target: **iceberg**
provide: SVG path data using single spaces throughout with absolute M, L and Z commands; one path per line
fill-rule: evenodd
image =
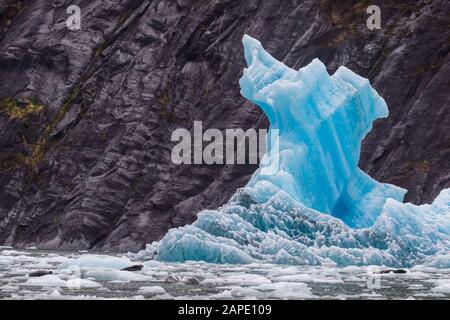
M 345 67 L 341 67 L 330 77 L 324 64 L 317 59 L 298 71 L 289 68 L 269 55 L 258 41 L 245 35 L 244 40 L 245 55 L 248 66 L 240 82 L 243 96 L 258 105 L 268 117 L 271 130 L 277 129 L 280 136 L 276 154 L 271 152 L 271 146 L 260 171 L 255 174 L 249 185 L 253 185 L 259 181 L 269 181 L 280 189 L 285 191 L 295 200 L 312 209 L 339 217 L 351 227 L 366 227 L 372 225 L 389 197 L 401 202 L 406 191 L 393 185 L 378 183 L 357 167 L 359 159 L 362 139 L 370 130 L 375 119 L 388 116 L 388 110 L 385 102 L 370 85 L 369 81 L 357 75 Z M 275 165 L 275 171 L 269 167 Z
M 406 190 L 393 185 L 378 182 L 358 168 L 362 138 L 371 130 L 373 121 L 389 115 L 386 103 L 371 86 L 368 80 L 341 66 L 331 77 L 323 64 L 317 59 L 298 71 L 288 67 L 265 51 L 260 42 L 248 36 L 244 36 L 243 43 L 248 68 L 244 70 L 240 83 L 242 95 L 260 107 L 270 121 L 267 150 L 258 169 L 244 188 L 238 190 L 227 204 L 215 210 L 203 210 L 193 224 L 170 230 L 161 241 L 148 245 L 147 249 L 134 256 L 141 258 L 148 257 L 162 261 L 179 262 L 191 260 L 215 263 L 245 264 L 256 262 L 301 265 L 319 265 L 329 263 L 340 266 L 359 265 L 382 265 L 396 267 L 409 267 L 417 265 L 436 265 L 450 268 L 450 258 L 445 260 L 450 249 L 450 189 L 443 190 L 433 203 L 419 206 L 402 202 Z M 273 139 L 276 130 L 279 139 Z

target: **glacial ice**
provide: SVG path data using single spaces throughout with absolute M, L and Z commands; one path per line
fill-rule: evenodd
M 131 281 L 139 282 L 148 281 L 152 279 L 151 277 L 141 274 L 121 270 L 121 269 L 132 266 L 134 264 L 126 257 L 120 257 L 101 255 L 89 254 L 85 254 L 79 257 L 70 259 L 59 265 L 58 268 L 59 272 L 70 275 L 77 274 L 81 274 L 85 277 L 95 279 L 96 281 L 109 282 L 133 282 Z
M 257 40 L 245 35 L 243 40 L 246 60 L 248 64 L 240 81 L 242 95 L 258 105 L 270 120 L 267 151 L 258 169 L 246 186 L 238 191 L 227 204 L 216 210 L 204 210 L 193 224 L 170 230 L 160 242 L 148 245 L 146 250 L 134 256 L 140 258 L 148 256 L 161 261 L 178 262 L 191 260 L 215 263 L 246 264 L 257 262 L 302 265 L 383 265 L 397 267 L 408 267 L 421 264 L 444 268 L 450 268 L 450 189 L 443 190 L 434 203 L 420 206 L 402 203 L 405 190 L 392 185 L 379 183 L 358 168 L 358 163 L 362 139 L 370 131 L 374 120 L 389 115 L 386 103 L 371 86 L 368 80 L 341 66 L 331 77 L 322 63 L 317 59 L 298 71 L 291 69 L 268 54 Z M 272 139 L 275 128 L 279 134 L 279 140 Z
M 55 275 L 47 275 L 37 278 L 30 278 L 22 285 L 27 286 L 50 287 L 62 287 L 77 288 L 75 287 L 82 288 L 97 288 L 102 286 L 98 283 L 87 279 L 69 279 L 66 281 Z
M 434 292 L 448 294 L 450 293 L 450 280 L 446 279 L 441 279 L 443 280 L 437 280 L 436 282 L 437 286 L 431 290 Z
M 140 287 L 138 292 L 141 294 L 162 294 L 166 293 L 165 289 L 160 286 L 142 286 L 144 287 Z
M 388 110 L 385 102 L 370 85 L 368 80 L 358 76 L 345 67 L 341 67 L 330 77 L 323 63 L 316 58 L 308 65 L 298 71 L 289 68 L 269 55 L 256 40 L 246 36 L 244 40 L 245 54 L 248 65 L 240 82 L 243 96 L 261 107 L 270 121 L 270 130 L 278 129 L 280 136 L 277 152 L 269 152 L 259 171 L 253 177 L 250 186 L 260 181 L 269 181 L 275 186 L 286 192 L 295 200 L 312 209 L 339 217 L 351 227 L 366 227 L 372 225 L 387 199 L 392 198 L 402 202 L 405 190 L 392 185 L 378 183 L 358 168 L 361 141 L 370 130 L 375 119 L 388 116 Z
M 76 259 L 72 259 L 61 264 L 59 268 L 61 269 L 78 268 L 80 269 L 85 268 L 93 269 L 91 268 L 104 268 L 120 270 L 133 265 L 131 261 L 125 257 L 119 257 L 100 255 L 88 254 L 80 256 Z
M 144 266 L 143 270 L 132 272 L 116 270 L 120 263 L 111 264 L 111 268 L 106 268 L 104 264 L 110 258 L 118 258 L 127 263 L 128 258 L 111 254 L 100 259 L 99 255 L 82 255 L 71 252 L 61 252 L 57 255 L 44 251 L 29 252 L 25 251 L 12 254 L 0 250 L 0 261 L 4 258 L 10 262 L 0 265 L 0 294 L 2 298 L 21 299 L 191 299 L 295 299 L 316 298 L 341 299 L 352 298 L 373 298 L 373 289 L 367 287 L 367 277 L 378 275 L 382 267 L 376 266 L 354 266 L 342 267 L 334 266 L 330 263 L 319 266 L 305 265 L 301 266 L 268 264 L 260 262 L 242 265 L 228 264 L 214 264 L 190 261 L 183 263 L 171 263 L 152 260 L 141 262 Z M 382 290 L 375 290 L 377 297 L 383 299 L 392 298 L 392 292 L 398 300 L 412 297 L 417 299 L 443 297 L 449 297 L 450 270 L 438 270 L 428 265 L 406 269 L 407 274 L 381 274 Z M 43 263 L 51 265 L 49 269 L 54 274 L 36 278 L 26 275 L 39 269 L 37 266 Z M 330 283 L 347 283 L 344 291 L 342 286 L 330 285 Z M 91 261 L 81 266 L 79 257 L 86 257 L 80 261 Z M 197 285 L 185 280 L 197 278 Z M 445 253 L 438 260 L 445 261 Z M 73 273 L 78 268 L 79 273 Z
M 28 280 L 23 284 L 27 286 L 28 286 L 59 287 L 64 287 L 68 284 L 63 280 L 58 277 L 59 276 L 53 275 L 46 275 L 39 278 L 32 278 Z

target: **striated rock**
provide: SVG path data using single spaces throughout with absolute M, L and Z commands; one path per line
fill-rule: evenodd
M 240 96 L 238 81 L 245 63 L 240 43 L 244 32 L 259 39 L 271 54 L 293 68 L 300 68 L 318 56 L 332 73 L 343 64 L 371 81 L 373 86 L 388 103 L 391 114 L 389 118 L 378 121 L 364 143 L 360 166 L 374 178 L 408 189 L 407 200 L 416 203 L 431 202 L 441 189 L 450 186 L 450 118 L 449 113 L 450 31 L 448 27 L 450 12 L 448 1 L 382 1 L 382 30 L 366 29 L 368 1 L 295 0 L 289 1 L 244 1 L 222 0 L 207 2 L 180 0 L 71 1 L 80 5 L 82 15 L 81 30 L 69 31 L 66 26 L 68 1 L 20 0 L 0 0 L 0 244 L 46 248 L 136 250 L 162 237 L 169 228 L 191 223 L 201 209 L 218 207 L 248 181 L 256 166 L 174 165 L 170 160 L 172 130 L 179 128 L 191 128 L 194 120 L 202 120 L 205 128 L 264 128 L 269 124 L 256 106 L 252 106 Z M 5 110 L 5 99 L 12 99 L 14 108 L 27 109 L 32 102 L 45 107 L 38 112 L 20 112 L 24 117 L 12 117 Z

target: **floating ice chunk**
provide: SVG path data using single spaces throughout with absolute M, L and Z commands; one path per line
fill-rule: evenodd
M 378 183 L 358 168 L 361 141 L 370 130 L 374 120 L 388 115 L 386 103 L 370 85 L 369 81 L 357 75 L 345 67 L 339 68 L 331 78 L 323 64 L 316 58 L 308 65 L 298 71 L 288 68 L 269 55 L 257 40 L 244 36 L 243 42 L 248 67 L 240 81 L 242 95 L 262 108 L 269 119 L 271 129 L 280 130 L 279 152 L 273 153 L 269 144 L 265 163 L 279 162 L 279 169 L 270 176 L 259 173 L 264 170 L 264 165 L 254 174 L 248 187 L 262 180 L 269 181 L 298 201 L 308 207 L 324 213 L 335 215 L 351 226 L 360 227 L 370 226 L 380 213 L 387 197 L 402 201 L 405 190 L 391 185 Z M 268 97 L 273 101 L 271 105 L 266 104 Z
M 123 282 L 144 281 L 151 281 L 152 279 L 151 277 L 147 276 L 137 273 L 125 271 L 106 269 L 97 268 L 90 270 L 86 270 L 83 274 L 84 277 L 92 278 L 98 281 L 119 281 Z
M 443 279 L 441 280 L 437 280 L 436 283 L 436 287 L 433 288 L 432 291 L 438 293 L 450 294 L 450 279 Z
M 74 278 L 66 281 L 66 286 L 70 288 L 95 288 L 102 287 L 102 285 L 94 281 L 88 279 L 84 279 Z
M 408 267 L 429 261 L 433 257 L 447 251 L 450 246 L 449 241 L 450 210 L 445 204 L 417 206 L 400 203 L 394 200 L 387 201 L 382 212 L 373 227 L 366 229 L 352 229 L 335 218 L 307 208 L 295 201 L 280 190 L 276 195 L 262 203 L 255 202 L 253 195 L 254 188 L 244 188 L 235 195 L 229 204 L 216 211 L 208 211 L 200 214 L 197 221 L 192 225 L 170 231 L 160 244 L 157 259 L 170 261 L 199 260 L 218 263 L 228 262 L 245 263 L 257 260 L 269 263 L 307 265 L 322 264 L 330 261 L 340 266 L 357 265 L 384 265 L 394 267 Z M 441 257 L 440 267 L 446 267 Z M 222 251 L 217 251 L 217 245 Z M 442 199 L 442 194 L 437 200 Z
M 101 285 L 91 280 L 85 279 L 73 278 L 66 281 L 62 279 L 56 275 L 46 275 L 41 277 L 28 279 L 23 285 L 28 286 L 51 287 L 58 287 L 81 288 L 92 288 L 101 287 Z
M 167 294 L 158 295 L 151 297 L 151 300 L 172 300 L 175 298 L 171 295 L 166 293 Z M 143 299 L 145 299 L 144 296 Z
M 307 282 L 312 282 L 315 280 L 314 279 L 311 275 L 307 274 L 294 274 L 292 275 L 285 275 L 274 277 L 273 280 L 275 282 L 302 282 L 300 283 Z
M 140 287 L 138 293 L 141 294 L 162 294 L 166 293 L 165 289 L 160 286 L 143 286 L 145 287 Z
M 310 288 L 304 283 L 280 282 L 268 284 L 263 284 L 254 288 L 261 291 L 265 291 L 268 298 L 289 299 L 309 299 L 314 297 Z
M 125 257 L 117 257 L 102 255 L 84 255 L 76 259 L 72 259 L 60 265 L 60 269 L 66 269 L 70 267 L 87 268 L 91 269 L 94 268 L 122 269 L 133 265 L 133 262 L 129 259 Z
M 233 294 L 232 294 L 231 290 L 225 290 L 219 293 L 213 294 L 208 297 L 211 299 L 224 300 L 228 300 L 234 298 Z
M 216 237 L 193 226 L 187 226 L 178 230 L 173 230 L 171 237 L 165 237 L 160 244 L 160 249 L 165 247 L 169 250 L 160 250 L 158 253 L 158 258 L 164 261 L 175 262 L 190 260 L 199 260 L 212 261 L 220 263 L 248 263 L 256 261 L 243 251 L 239 249 L 239 245 L 235 240 L 220 237 Z M 213 216 L 211 220 L 208 219 L 208 215 L 213 213 L 204 212 L 204 218 L 212 222 L 215 220 Z M 199 219 L 199 223 L 203 221 Z
M 228 289 L 220 293 L 212 295 L 213 300 L 214 299 L 235 299 L 237 298 L 242 299 L 244 298 L 248 300 L 254 300 L 260 298 L 261 298 L 265 295 L 260 291 L 253 288 L 255 287 L 245 287 L 234 285 L 235 286 L 230 286 L 222 287 L 219 289 L 224 289 L 224 288 Z
M 191 260 L 215 263 L 248 264 L 257 262 L 297 265 L 319 265 L 331 262 L 338 266 L 354 266 L 372 265 L 396 267 L 409 267 L 425 263 L 440 268 L 449 266 L 446 257 L 450 249 L 450 189 L 443 190 L 433 204 L 418 206 L 401 203 L 406 190 L 389 184 L 379 183 L 358 168 L 362 140 L 371 129 L 374 120 L 389 116 L 386 103 L 371 86 L 369 81 L 341 66 L 331 77 L 323 64 L 317 59 L 298 71 L 289 68 L 266 52 L 259 41 L 246 36 L 243 40 L 247 67 L 240 81 L 242 95 L 259 106 L 269 119 L 270 123 L 267 151 L 258 169 L 244 188 L 238 191 L 227 204 L 216 210 L 204 210 L 193 224 L 169 231 L 159 243 L 154 243 L 133 257 L 140 259 L 156 259 L 161 261 L 178 262 Z M 273 141 L 274 129 L 278 130 L 279 141 Z
M 207 284 L 216 286 L 233 285 L 248 286 L 252 286 L 264 284 L 271 283 L 271 281 L 265 277 L 259 275 L 242 273 L 244 274 L 237 274 L 223 275 L 225 276 L 209 279 L 205 279 L 201 284 Z
M 47 275 L 37 278 L 32 278 L 28 280 L 24 283 L 24 285 L 29 286 L 52 287 L 66 287 L 67 285 L 66 281 L 55 275 Z
M 159 244 L 158 242 L 154 242 L 151 244 L 147 244 L 145 249 L 140 251 L 137 253 L 128 253 L 126 256 L 133 261 L 137 261 L 150 260 L 155 258 L 156 257 Z
M 7 256 L 15 256 L 30 255 L 30 253 L 28 252 L 12 250 L 5 250 L 1 252 L 0 255 Z
M 54 291 L 41 293 L 33 297 L 34 299 L 43 300 L 66 300 L 67 298 L 68 297 L 63 295 L 56 289 L 52 290 Z

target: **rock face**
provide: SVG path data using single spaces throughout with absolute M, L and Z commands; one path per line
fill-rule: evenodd
M 0 243 L 21 246 L 34 245 L 44 248 L 88 248 L 118 250 L 137 250 L 147 243 L 161 238 L 169 228 L 193 222 L 198 210 L 220 206 L 248 180 L 256 166 L 176 165 L 171 162 L 171 132 L 177 128 L 191 128 L 194 120 L 200 120 L 208 128 L 265 128 L 268 123 L 257 108 L 240 96 L 238 80 L 245 65 L 241 42 L 245 33 L 259 39 L 270 53 L 291 67 L 300 68 L 318 56 L 332 73 L 342 64 L 370 80 L 373 86 L 385 99 L 391 111 L 390 118 L 378 121 L 364 143 L 360 167 L 377 179 L 408 189 L 407 200 L 418 204 L 432 201 L 442 188 L 450 186 L 450 28 L 450 6 L 448 1 L 383 1 L 381 8 L 381 30 L 369 30 L 366 26 L 368 1 L 244 1 L 222 0 L 212 1 L 174 0 L 74 1 L 54 0 L 17 1 L 0 0 Z M 81 6 L 81 30 L 68 30 L 66 7 L 73 3 Z

